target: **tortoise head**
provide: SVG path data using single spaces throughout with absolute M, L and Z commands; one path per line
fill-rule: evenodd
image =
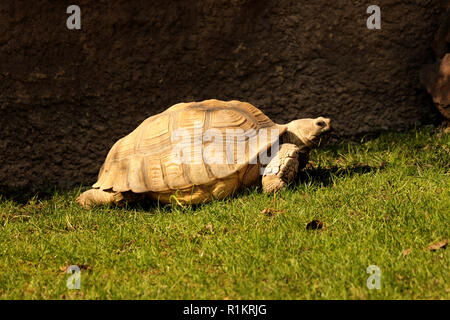
M 320 117 L 313 119 L 309 118 L 294 120 L 287 124 L 287 130 L 290 142 L 294 143 L 300 147 L 305 144 L 309 148 L 316 146 L 319 142 L 321 138 L 328 134 L 331 130 L 331 121 L 329 118 Z

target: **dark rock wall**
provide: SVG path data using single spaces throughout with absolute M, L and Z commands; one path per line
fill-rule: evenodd
M 324 115 L 333 118 L 338 133 L 344 136 L 374 132 L 387 129 L 400 130 L 417 123 L 429 122 L 436 114 L 429 97 L 419 83 L 419 69 L 425 63 L 432 62 L 431 44 L 438 20 L 443 12 L 439 1 L 423 0 L 349 1 L 266 0 L 115 1 L 81 0 L 75 2 L 81 7 L 82 30 L 66 29 L 66 8 L 73 2 L 63 1 L 31 1 L 1 0 L 0 9 L 0 186 L 39 186 L 49 182 L 63 187 L 81 183 L 93 183 L 100 166 L 109 149 L 116 140 L 131 131 L 144 119 L 178 102 L 211 98 L 246 100 L 260 108 L 276 121 L 286 122 L 295 118 Z M 367 7 L 374 3 L 381 7 L 382 30 L 366 29 Z

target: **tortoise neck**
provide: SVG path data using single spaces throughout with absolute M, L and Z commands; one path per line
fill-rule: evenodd
M 297 136 L 294 132 L 290 130 L 289 126 L 287 126 L 287 130 L 285 132 L 280 138 L 280 143 L 283 144 L 285 143 L 294 144 L 298 147 L 299 147 L 300 151 L 305 153 L 310 151 L 311 147 L 308 145 Z

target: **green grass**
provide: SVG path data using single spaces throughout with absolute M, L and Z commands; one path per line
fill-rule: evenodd
M 154 205 L 119 208 L 108 207 L 83 210 L 74 202 L 79 190 L 66 193 L 54 192 L 49 199 L 33 198 L 23 205 L 5 196 L 0 199 L 0 299 L 282 299 L 449 299 L 449 249 L 427 250 L 429 245 L 449 238 L 450 188 L 450 135 L 443 130 L 426 127 L 405 133 L 386 133 L 376 139 L 358 143 L 343 143 L 337 146 L 312 152 L 311 165 L 302 172 L 297 182 L 276 196 L 275 203 L 280 212 L 268 217 L 259 211 L 274 206 L 274 197 L 254 190 L 244 191 L 235 198 L 187 208 Z M 64 267 L 71 264 L 81 265 L 81 290 L 67 290 Z M 369 290 L 366 285 L 368 265 L 377 265 L 381 271 L 381 289 Z M 307 230 L 305 225 L 314 219 L 323 221 L 323 229 Z

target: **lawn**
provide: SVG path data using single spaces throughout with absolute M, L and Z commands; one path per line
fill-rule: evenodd
M 32 197 L 25 204 L 10 194 L 0 196 L 0 299 L 414 299 L 450 299 L 449 271 L 450 251 L 444 244 L 450 236 L 450 135 L 441 128 L 424 127 L 404 133 L 385 133 L 375 139 L 365 139 L 359 143 L 348 142 L 312 152 L 310 165 L 302 171 L 297 182 L 275 196 L 262 194 L 256 189 L 244 191 L 234 198 L 193 207 L 165 206 L 146 204 L 119 208 L 109 207 L 84 210 L 74 202 L 81 189 L 66 192 L 54 191 L 50 196 Z M 67 278 L 66 267 L 77 264 L 81 269 L 81 290 L 69 290 L 66 285 Z M 369 289 L 366 283 L 370 275 L 366 272 L 369 265 L 378 266 L 380 289 Z M 432 250 L 428 246 L 438 244 Z

